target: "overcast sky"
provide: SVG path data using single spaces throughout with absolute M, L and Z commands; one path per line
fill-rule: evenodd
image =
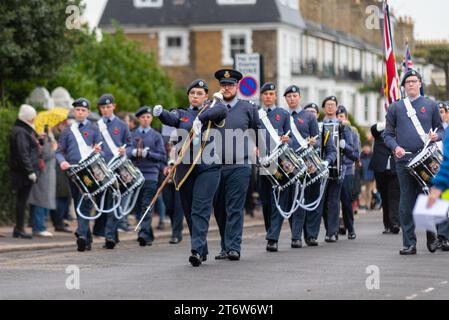
M 413 18 L 415 22 L 415 37 L 418 39 L 444 39 L 449 40 L 449 29 L 447 21 L 449 10 L 449 1 L 445 0 L 389 0 L 389 4 L 393 9 L 396 15 L 403 16 L 407 15 Z M 91 25 L 97 25 L 107 0 L 84 0 L 87 5 L 85 16 Z M 187 0 L 191 2 L 196 0 Z

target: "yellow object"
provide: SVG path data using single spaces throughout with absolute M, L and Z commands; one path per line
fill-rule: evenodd
M 442 195 L 442 199 L 445 200 L 449 201 L 449 190 L 446 190 Z
M 63 121 L 67 119 L 69 112 L 69 110 L 65 108 L 58 107 L 53 109 L 46 111 L 39 112 L 37 116 L 34 125 L 35 123 L 35 129 L 38 134 L 42 134 L 44 132 L 44 128 L 47 123 L 50 129 L 58 124 Z

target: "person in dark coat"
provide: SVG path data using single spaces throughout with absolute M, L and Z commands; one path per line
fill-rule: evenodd
M 32 235 L 25 232 L 24 225 L 25 209 L 27 201 L 33 185 L 37 181 L 40 170 L 40 164 L 43 165 L 39 157 L 41 148 L 37 134 L 34 128 L 34 121 L 37 115 L 36 111 L 32 106 L 26 105 L 22 105 L 19 110 L 18 118 L 13 126 L 10 137 L 10 163 L 11 185 L 16 192 L 16 224 L 13 233 L 13 237 L 18 238 L 31 239 Z

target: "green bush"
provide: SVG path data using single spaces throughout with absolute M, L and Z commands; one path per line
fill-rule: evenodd
M 9 156 L 10 152 L 9 139 L 11 129 L 17 117 L 18 111 L 16 108 L 5 108 L 0 106 L 0 183 L 0 224 L 4 225 L 14 221 L 15 197 L 12 192 L 10 184 Z

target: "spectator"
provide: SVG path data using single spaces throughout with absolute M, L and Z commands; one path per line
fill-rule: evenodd
M 47 231 L 46 222 L 50 210 L 56 209 L 56 171 L 55 167 L 56 163 L 55 152 L 57 148 L 57 144 L 52 134 L 49 135 L 48 125 L 40 139 L 42 146 L 42 158 L 44 161 L 44 165 L 40 173 L 38 181 L 32 187 L 29 197 L 28 202 L 30 205 L 30 214 L 32 217 L 32 228 L 34 236 L 50 238 L 54 235 Z
M 56 173 L 56 209 L 50 211 L 50 215 L 56 232 L 63 232 L 70 233 L 73 231 L 64 225 L 64 219 L 69 216 L 69 209 L 72 197 L 71 197 L 69 181 L 67 176 L 60 168 L 59 164 L 55 163 Z M 52 128 L 52 132 L 56 141 L 58 140 L 61 133 L 68 125 L 68 121 L 64 121 Z
M 25 232 L 24 226 L 25 210 L 27 201 L 32 188 L 33 184 L 37 182 L 38 176 L 43 163 L 40 158 L 40 151 L 41 147 L 39 143 L 38 136 L 34 128 L 34 121 L 37 115 L 35 110 L 32 106 L 26 105 L 22 105 L 19 110 L 18 118 L 13 126 L 10 137 L 10 152 L 11 186 L 16 192 L 16 223 L 13 233 L 13 237 L 18 238 L 31 239 L 32 235 Z
M 362 184 L 361 191 L 361 199 L 360 204 L 361 208 L 368 209 L 370 208 L 372 198 L 372 194 L 375 189 L 375 178 L 374 173 L 369 166 L 372 158 L 372 154 L 371 145 L 367 143 L 363 145 L 361 156 L 361 186 Z

